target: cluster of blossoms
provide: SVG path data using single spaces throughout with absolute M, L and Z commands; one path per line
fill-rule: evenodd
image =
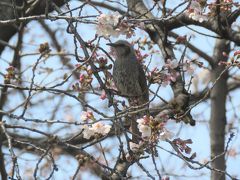
M 80 117 L 80 118 L 82 121 L 95 120 L 95 119 L 92 112 L 90 111 L 83 111 Z
M 240 50 L 238 50 L 234 52 L 234 57 L 237 57 L 235 58 L 240 59 Z
M 226 62 L 225 61 L 221 61 L 220 60 L 219 65 L 231 66 L 235 66 L 239 68 L 240 68 L 240 50 L 238 50 L 234 52 L 233 57 L 230 58 L 230 61 Z M 229 56 L 224 54 L 226 53 L 223 53 L 224 56 Z
M 97 58 L 96 61 L 99 65 L 99 68 L 103 69 L 106 68 L 108 61 L 108 59 L 103 57 L 99 57 L 101 58 Z
M 211 12 L 216 12 L 216 10 L 217 6 L 221 8 L 220 9 L 221 12 L 227 12 L 231 11 L 232 7 L 234 6 L 238 7 L 239 5 L 239 3 L 237 2 L 233 2 L 233 0 L 223 0 L 221 1 L 220 2 L 220 7 L 219 5 L 219 4 L 216 3 L 218 2 L 213 2 L 208 5 L 209 8 Z
M 85 64 L 76 64 L 76 72 L 80 73 L 79 74 L 79 76 L 78 81 L 73 84 L 72 87 L 73 90 L 78 92 L 86 90 L 89 90 L 92 86 L 93 77 L 94 73 L 90 65 L 88 64 L 87 59 L 81 59 L 81 61 L 85 61 L 87 63 Z M 107 57 L 103 54 L 100 54 L 96 51 L 95 50 L 91 56 L 91 62 L 92 60 L 95 64 L 95 72 L 102 72 L 105 76 L 104 80 L 105 80 L 104 84 L 106 88 L 110 88 L 113 89 L 114 87 L 114 85 L 112 79 L 112 75 L 109 70 L 113 69 L 112 68 L 112 64 L 109 64 L 108 61 Z M 100 99 L 104 100 L 106 97 L 106 92 L 103 90 L 101 94 Z M 89 42 L 88 41 L 88 46 L 90 46 L 90 48 L 94 48 L 95 45 L 94 45 Z M 67 78 L 67 77 L 68 76 L 64 77 Z
M 192 140 L 191 139 L 183 140 L 179 138 L 178 139 L 174 139 L 173 142 L 178 148 L 181 152 L 186 152 L 184 153 L 189 154 L 191 153 L 191 149 L 188 145 L 188 144 L 192 144 Z M 194 158 L 195 157 L 192 157 L 196 155 L 194 153 L 192 156 L 191 160 L 192 159 Z
M 185 35 L 183 36 L 178 36 L 176 39 L 176 44 L 178 44 L 185 43 L 187 40 L 187 36 Z
M 162 72 L 162 83 L 163 87 L 165 87 L 171 83 L 169 82 L 175 82 L 177 78 L 179 75 L 180 74 L 176 71 L 169 72 L 165 70 L 163 71 Z
M 41 54 L 44 55 L 50 52 L 51 50 L 49 46 L 48 42 L 47 42 L 40 44 L 40 45 L 39 49 L 38 49 Z
M 89 139 L 94 136 L 97 135 L 99 135 L 104 136 L 108 134 L 111 129 L 111 126 L 103 123 L 101 122 L 97 122 L 95 123 L 94 123 L 90 125 L 84 125 L 83 128 L 83 136 L 85 139 Z M 88 111 L 83 111 L 82 115 L 81 116 L 81 120 L 86 121 L 91 120 L 95 120 L 95 119 L 92 112 Z
M 205 4 L 205 2 L 201 0 L 192 0 L 190 5 L 187 11 L 189 15 L 189 19 L 190 18 L 196 21 L 199 21 L 200 23 L 204 21 L 207 21 L 207 15 L 203 13 L 204 8 Z
M 141 134 L 142 139 L 147 141 L 142 141 L 138 144 L 131 142 L 130 143 L 130 149 L 135 152 L 140 151 L 138 150 L 145 146 L 146 142 L 150 142 L 155 143 L 159 140 L 165 140 L 170 139 L 173 137 L 173 133 L 169 131 L 164 127 L 165 123 L 161 123 L 154 120 L 152 116 L 148 117 L 149 116 L 144 116 L 143 118 L 137 119 L 138 127 L 139 131 Z
M 78 91 L 84 90 L 89 88 L 91 84 L 93 79 L 92 76 L 93 73 L 91 69 L 87 69 L 85 66 L 81 66 L 81 70 L 87 72 L 85 73 L 80 73 L 79 77 L 78 82 L 72 85 L 73 90 Z
M 158 138 L 162 140 L 171 139 L 173 135 L 173 134 L 164 127 L 164 123 L 160 123 L 155 121 L 152 116 L 148 117 L 149 116 L 144 116 L 143 118 L 137 119 L 138 127 L 138 128 L 141 133 L 141 137 L 144 139 L 149 139 L 153 134 L 157 132 L 158 136 Z
M 153 84 L 156 83 L 161 83 L 164 87 L 168 85 L 172 82 L 175 82 L 177 77 L 179 76 L 179 73 L 177 71 L 173 71 L 169 72 L 168 70 L 161 70 L 161 72 L 158 68 L 154 68 L 153 70 L 148 73 L 148 78 L 149 82 Z
M 192 0 L 187 12 L 190 18 L 196 21 L 200 22 L 207 21 L 208 19 L 208 17 L 213 17 L 215 16 L 217 12 L 217 8 L 220 8 L 220 12 L 223 13 L 229 13 L 235 5 L 236 8 L 240 7 L 239 6 L 239 2 L 233 2 L 233 0 L 226 0 L 216 1 L 209 3 L 207 3 L 207 0 Z M 208 7 L 208 13 L 205 13 L 205 11 Z
M 108 70 L 112 69 L 112 64 L 108 64 L 108 58 L 104 55 L 100 54 L 96 52 L 92 55 L 92 59 L 97 65 L 98 63 L 97 71 L 101 71 L 106 72 L 104 71 Z
M 92 126 L 86 125 L 83 127 L 83 136 L 85 139 L 89 139 L 93 136 L 96 135 L 100 135 L 104 136 L 108 134 L 111 128 L 111 126 L 109 125 L 104 124 L 101 122 L 97 122 L 91 125 Z
M 152 119 L 152 117 L 149 118 L 145 116 L 143 118 L 139 119 L 137 119 L 138 127 L 140 133 L 141 131 L 141 135 L 143 139 L 146 139 L 150 137 L 151 135 L 151 126 L 150 128 L 149 124 Z
M 155 68 L 151 71 L 148 74 L 148 79 L 150 83 L 159 83 L 161 82 L 163 86 L 167 86 L 168 85 L 172 82 L 175 82 L 178 76 L 179 76 L 179 72 L 175 70 L 177 69 L 175 68 L 181 67 L 183 72 L 187 73 L 189 75 L 193 75 L 195 68 L 193 65 L 193 61 L 189 61 L 187 60 L 183 63 L 180 64 L 177 59 L 170 60 L 172 59 L 168 59 L 163 67 L 161 71 L 159 69 Z
M 95 61 L 98 65 L 97 71 L 102 71 L 105 76 L 105 83 L 104 81 L 106 88 L 113 88 L 112 75 L 112 74 L 108 71 L 112 69 L 112 64 L 108 64 L 108 59 L 105 57 L 97 57 L 96 56 Z M 103 92 L 102 90 L 101 99 L 105 99 L 104 96 L 106 95 L 104 90 Z
M 16 79 L 16 75 L 15 68 L 13 66 L 9 66 L 6 70 L 7 72 L 4 77 L 4 83 L 6 84 L 10 83 L 10 82 L 12 79 Z
M 161 118 L 163 121 L 162 122 L 159 122 L 153 119 L 153 117 L 144 116 L 144 117 L 137 120 L 139 131 L 141 132 L 141 136 L 144 141 L 141 141 L 139 144 L 133 143 L 133 142 L 130 142 L 130 148 L 133 152 L 140 152 L 141 153 L 145 146 L 146 147 L 146 143 L 148 144 L 150 141 L 152 144 L 156 144 L 159 140 L 162 140 L 165 141 L 165 140 L 169 140 L 173 138 L 173 133 L 167 130 L 165 127 L 166 120 L 169 119 L 168 115 L 166 114 L 166 112 L 162 112 Z M 180 152 L 183 152 L 187 154 L 191 154 L 191 157 L 189 158 L 194 159 L 196 157 L 196 153 L 191 154 L 192 149 L 189 147 L 189 144 L 192 144 L 192 139 L 182 140 L 183 139 L 177 138 L 177 139 L 172 140 L 172 142 Z
M 130 25 L 125 21 L 123 20 L 123 16 L 118 12 L 113 12 L 115 13 L 106 14 L 102 14 L 97 18 L 98 22 L 97 27 L 97 34 L 101 36 L 103 36 L 107 38 L 111 36 L 116 37 L 117 37 L 120 35 L 126 35 L 127 37 L 131 37 L 133 34 L 134 33 L 131 25 Z

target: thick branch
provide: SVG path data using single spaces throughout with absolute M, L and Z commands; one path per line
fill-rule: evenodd
M 211 92 L 210 96 L 211 100 L 211 109 L 210 130 L 211 152 L 211 158 L 213 158 L 224 152 L 225 148 L 225 137 L 226 115 L 226 99 L 228 91 L 227 90 L 227 83 L 228 75 L 227 70 L 218 81 L 215 85 Z M 226 42 L 228 41 L 222 40 L 217 40 L 216 43 L 214 51 L 215 66 L 213 66 L 212 73 L 212 81 L 215 81 L 219 76 L 224 69 L 226 67 L 220 66 L 218 65 L 219 61 L 223 60 L 227 61 L 227 57 L 222 56 L 222 52 L 226 52 L 228 54 L 230 51 L 230 44 Z M 215 160 L 211 162 L 211 166 L 214 168 L 225 171 L 226 167 L 225 163 L 225 159 L 224 155 L 219 157 Z M 225 176 L 214 171 L 213 170 L 211 175 L 212 179 L 214 179 L 225 180 Z

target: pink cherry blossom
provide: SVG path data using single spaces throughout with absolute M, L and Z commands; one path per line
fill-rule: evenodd
M 178 67 L 178 61 L 176 59 L 170 60 L 172 59 L 167 59 L 167 61 L 165 65 L 165 67 L 167 67 L 171 69 L 174 69 Z
M 236 56 L 240 55 L 240 50 L 238 50 L 234 52 L 234 56 Z
M 84 81 L 85 77 L 85 75 L 84 74 L 80 74 L 79 78 L 79 82 L 83 83 L 82 82 Z
M 80 117 L 81 120 L 84 121 L 91 119 L 94 119 L 93 113 L 90 111 L 83 111 Z
M 106 99 L 106 92 L 103 90 L 101 94 L 100 99 L 102 99 L 102 100 Z

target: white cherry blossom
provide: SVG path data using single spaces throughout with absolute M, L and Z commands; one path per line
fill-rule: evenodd
M 103 135 L 103 136 L 108 134 L 111 129 L 111 126 L 110 125 L 106 125 L 101 122 L 97 122 L 91 125 L 84 125 L 83 128 L 83 136 L 85 139 L 89 139 L 96 134 L 98 134 Z
M 148 124 L 148 121 L 147 123 L 145 118 L 139 118 L 141 119 L 137 119 L 138 127 L 140 133 L 141 131 L 141 135 L 143 138 L 147 138 L 151 136 L 151 129 Z
M 140 124 L 144 124 L 145 121 L 144 118 L 139 118 L 141 119 L 137 119 L 137 123 Z
M 88 119 L 87 114 L 87 112 L 85 111 L 83 111 L 80 117 L 80 118 L 82 121 L 86 121 Z
M 161 131 L 160 135 L 159 133 L 159 137 L 162 141 L 163 140 L 171 139 L 173 137 L 173 133 L 169 131 L 165 128 L 164 127 Z
M 91 119 L 95 118 L 94 117 L 92 112 L 88 111 L 82 111 L 82 113 L 80 117 L 81 120 L 84 121 Z
M 93 129 L 86 125 L 84 125 L 83 128 L 83 137 L 86 139 L 90 139 L 95 133 L 93 130 Z
M 97 18 L 98 22 L 97 29 L 97 34 L 102 36 L 107 37 L 111 36 L 118 37 L 122 32 L 117 28 L 115 27 L 118 25 L 119 21 L 120 18 L 122 17 L 120 13 L 118 12 L 113 12 L 115 13 L 106 14 L 102 14 Z
M 101 122 L 97 122 L 93 124 L 91 128 L 94 132 L 102 135 L 105 135 L 110 131 L 111 127 L 110 125 L 105 125 Z
M 147 125 L 138 125 L 139 130 L 141 133 L 143 138 L 147 138 L 151 136 L 151 128 Z
M 203 12 L 203 8 L 198 1 L 199 0 L 192 0 L 190 5 L 188 9 L 189 17 L 190 18 L 201 23 L 204 21 L 207 21 L 208 20 L 207 15 L 206 16 Z

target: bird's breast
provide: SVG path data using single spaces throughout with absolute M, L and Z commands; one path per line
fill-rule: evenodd
M 129 96 L 138 96 L 138 95 L 142 94 L 140 86 L 138 80 L 138 73 L 137 64 L 133 62 L 124 60 L 125 61 L 121 61 L 121 58 L 120 60 L 116 60 L 114 65 L 113 72 L 113 79 L 116 86 L 118 90 L 122 95 Z

